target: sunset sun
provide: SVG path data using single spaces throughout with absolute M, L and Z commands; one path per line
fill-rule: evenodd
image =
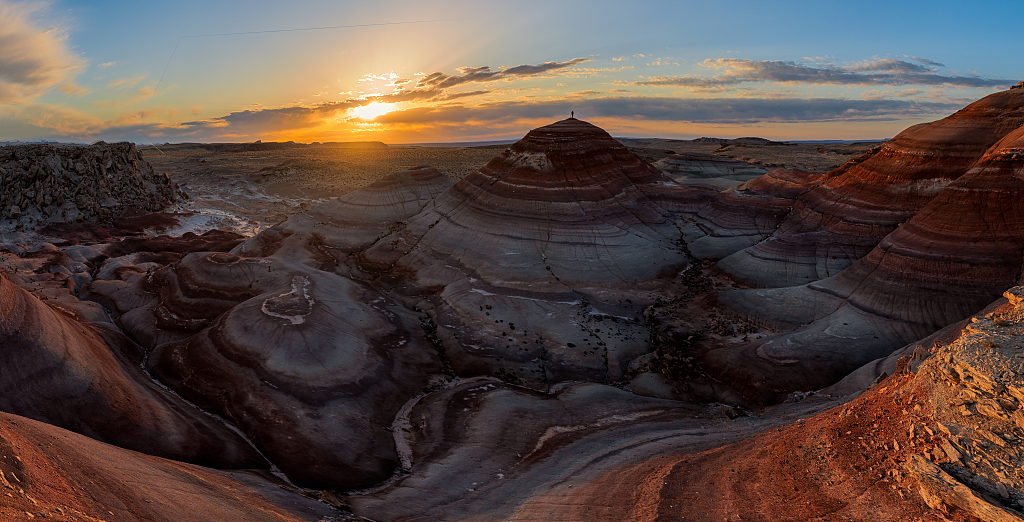
M 375 101 L 363 106 L 358 107 L 351 109 L 351 114 L 364 120 L 372 120 L 381 115 L 385 114 L 394 110 L 394 104 L 390 103 L 383 103 Z

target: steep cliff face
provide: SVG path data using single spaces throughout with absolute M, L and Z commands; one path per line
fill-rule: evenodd
M 0 220 L 7 219 L 17 222 L 67 222 L 84 219 L 109 221 L 129 206 L 151 211 L 159 210 L 182 199 L 184 195 L 165 174 L 156 174 L 132 143 L 108 144 L 101 142 L 90 146 L 23 145 L 0 147 L 0 216 Z

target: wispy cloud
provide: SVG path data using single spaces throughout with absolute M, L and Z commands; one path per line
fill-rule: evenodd
M 536 65 L 522 65 L 494 71 L 490 66 L 470 67 L 462 67 L 458 69 L 459 74 L 450 75 L 441 72 L 437 72 L 421 77 L 416 83 L 416 89 L 443 89 L 455 87 L 466 83 L 483 82 L 488 82 L 519 77 L 527 77 L 549 75 L 554 73 L 591 60 L 590 58 L 576 58 L 562 62 L 547 62 Z
M 81 86 L 70 80 L 66 80 L 57 85 L 57 88 L 62 92 L 70 96 L 79 95 L 77 96 L 88 94 L 89 90 Z
M 54 29 L 43 29 L 34 25 L 31 21 L 40 5 L 33 3 L 16 3 L 0 0 L 0 103 L 25 104 L 47 90 L 74 77 L 78 69 L 83 66 L 83 62 L 71 52 L 63 35 Z
M 798 98 L 759 98 L 727 99 L 717 98 L 687 99 L 664 97 L 603 97 L 584 99 L 575 98 L 524 103 L 520 101 L 486 103 L 476 107 L 453 105 L 441 107 L 424 107 L 392 112 L 378 117 L 377 123 L 404 124 L 419 124 L 464 122 L 469 120 L 499 122 L 519 119 L 558 118 L 571 110 L 594 117 L 610 117 L 657 121 L 672 121 L 693 123 L 744 124 L 767 122 L 886 121 L 895 119 L 943 114 L 961 107 L 954 104 L 935 102 L 916 102 L 901 100 L 858 100 L 827 98 L 802 99 Z
M 107 87 L 109 89 L 111 89 L 123 86 L 128 87 L 132 87 L 136 85 L 146 78 L 148 74 L 141 74 L 136 76 L 128 78 L 121 78 L 108 82 Z
M 978 76 L 950 75 L 941 74 L 938 69 L 943 64 L 915 56 L 911 61 L 892 59 L 873 59 L 845 66 L 827 64 L 804 65 L 789 61 L 757 61 L 731 58 L 709 59 L 700 63 L 703 67 L 723 71 L 711 77 L 695 75 L 664 77 L 655 77 L 632 83 L 644 86 L 665 86 L 701 89 L 720 89 L 746 83 L 771 82 L 791 84 L 844 85 L 940 85 L 973 88 L 996 87 L 1008 85 L 1010 80 L 985 78 Z

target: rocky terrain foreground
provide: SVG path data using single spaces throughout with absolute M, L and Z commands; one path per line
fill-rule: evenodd
M 792 169 L 761 172 L 743 162 L 696 154 L 668 156 L 653 166 L 588 122 L 570 118 L 535 130 L 459 181 L 428 165 L 404 170 L 294 215 L 248 238 L 225 232 L 166 236 L 191 215 L 149 212 L 176 202 L 181 193 L 126 144 L 4 149 L 6 223 L 0 253 L 0 512 L 6 519 L 107 520 L 1019 520 L 1024 499 L 1019 444 L 1024 434 L 1024 292 L 1024 224 L 1019 211 L 1024 159 L 1024 91 L 995 93 L 940 121 L 916 126 L 825 174 Z

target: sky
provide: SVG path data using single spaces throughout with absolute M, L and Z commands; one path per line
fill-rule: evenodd
M 55 140 L 63 142 L 128 141 L 140 143 L 288 141 L 319 142 L 375 140 L 392 144 L 517 139 L 530 129 L 568 117 L 570 111 L 616 136 L 677 138 L 757 136 L 779 140 L 888 139 L 912 124 L 943 118 L 975 100 L 1024 80 L 1024 53 L 1019 53 L 1019 27 L 1003 21 L 1024 19 L 1024 3 L 1017 1 L 721 1 L 402 0 L 180 1 L 162 2 L 0 0 L 0 140 Z

